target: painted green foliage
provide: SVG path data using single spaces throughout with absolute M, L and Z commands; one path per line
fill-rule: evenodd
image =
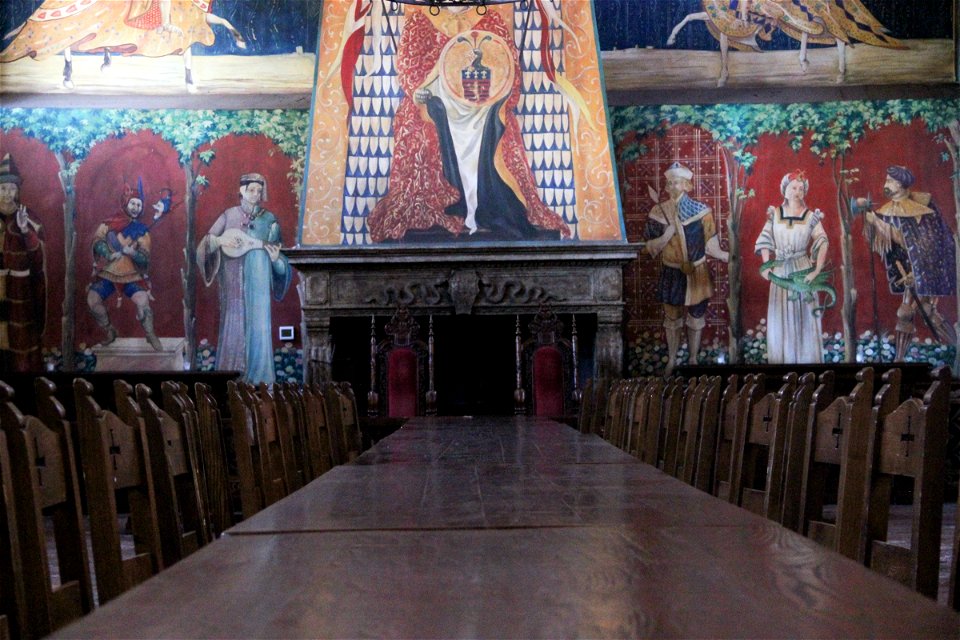
M 302 172 L 309 119 L 306 112 L 295 110 L 187 111 L 175 110 L 99 110 L 28 109 L 0 109 L 0 130 L 20 129 L 28 136 L 38 139 L 54 152 L 63 154 L 71 159 L 70 170 L 73 174 L 91 149 L 98 143 L 108 138 L 148 130 L 162 136 L 178 153 L 181 164 L 186 164 L 200 147 L 228 135 L 262 134 L 274 141 L 284 154 L 292 158 L 294 168 L 300 170 L 290 178 L 298 188 L 302 183 Z M 209 150 L 200 154 L 200 160 L 207 163 L 213 158 Z
M 739 324 L 739 266 L 738 229 L 744 201 L 754 194 L 743 190 L 745 178 L 751 174 L 757 159 L 754 151 L 761 135 L 787 135 L 791 148 L 798 153 L 805 150 L 831 165 L 838 196 L 837 208 L 839 212 L 844 236 L 840 241 L 843 253 L 844 299 L 843 319 L 847 361 L 855 359 L 856 348 L 853 324 L 856 301 L 850 245 L 850 223 L 853 215 L 849 208 L 848 189 L 855 180 L 843 165 L 845 157 L 867 132 L 892 124 L 907 125 L 918 120 L 923 122 L 935 142 L 944 145 L 943 161 L 953 161 L 953 182 L 955 205 L 960 205 L 960 100 L 888 100 L 785 104 L 651 105 L 614 108 L 611 115 L 614 140 L 618 141 L 616 152 L 620 162 L 626 164 L 648 151 L 641 141 L 648 135 L 663 135 L 671 126 L 691 125 L 709 132 L 722 147 L 725 156 L 730 203 L 729 231 L 731 260 L 729 266 L 731 289 L 728 305 L 730 312 L 730 351 L 732 361 L 736 362 L 742 334 Z
M 292 161 L 287 178 L 295 196 L 299 199 L 302 191 L 309 118 L 307 112 L 296 110 L 162 110 L 52 109 L 0 109 L 0 132 L 15 130 L 40 141 L 53 152 L 60 167 L 59 178 L 66 197 L 64 206 L 65 264 L 73 264 L 76 235 L 73 227 L 74 209 L 74 180 L 78 170 L 89 153 L 96 145 L 110 138 L 119 138 L 142 131 L 149 131 L 163 138 L 175 151 L 190 189 L 186 199 L 187 217 L 187 245 L 195 244 L 194 218 L 195 196 L 210 184 L 202 169 L 214 159 L 215 149 L 208 146 L 229 135 L 265 135 Z M 184 324 L 188 354 L 196 349 L 194 288 L 195 264 L 186 257 L 183 270 Z M 74 338 L 73 333 L 75 274 L 68 271 L 62 321 L 63 331 L 61 353 L 73 352 Z M 63 364 L 69 370 L 75 365 L 69 357 Z

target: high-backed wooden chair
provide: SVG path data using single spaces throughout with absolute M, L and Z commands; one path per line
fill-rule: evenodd
M 626 403 L 626 398 L 629 386 L 629 380 L 619 379 L 612 383 L 606 404 L 603 433 L 598 434 L 606 440 L 615 445 L 623 429 L 623 416 Z
M 274 432 L 279 446 L 279 452 L 283 467 L 288 493 L 295 491 L 304 485 L 304 475 L 302 465 L 302 460 L 297 451 L 293 433 L 288 422 L 279 420 L 277 406 L 274 396 L 270 389 L 264 382 L 257 387 L 253 396 L 255 408 L 260 422 L 265 433 Z
M 351 385 L 348 381 L 343 381 L 338 384 L 341 398 L 340 404 L 342 417 L 341 425 L 344 449 L 347 456 L 347 460 L 351 461 L 361 454 L 363 450 L 363 442 L 359 419 L 357 401 Z
M 782 498 L 783 468 L 783 458 L 786 418 L 790 401 L 796 388 L 798 377 L 796 373 L 788 373 L 784 378 L 784 383 L 776 393 L 765 393 L 758 383 L 747 403 L 739 408 L 746 410 L 745 432 L 739 467 L 731 474 L 735 480 L 739 475 L 739 483 L 732 483 L 735 501 L 750 511 L 769 518 L 777 519 Z
M 643 410 L 636 423 L 637 435 L 637 456 L 641 461 L 657 467 L 660 458 L 661 444 L 662 440 L 661 435 L 662 423 L 661 419 L 663 407 L 662 398 L 664 392 L 665 382 L 663 378 L 651 378 L 643 391 L 645 407 L 635 407 L 635 416 Z
M 812 400 L 808 430 L 801 503 L 803 510 L 803 531 L 808 537 L 853 559 L 863 561 L 865 551 L 866 493 L 871 445 L 875 432 L 875 420 L 871 406 L 875 373 L 872 368 L 866 368 L 857 373 L 857 383 L 849 395 L 833 399 L 833 377 L 823 378 Z M 835 488 L 835 514 L 829 518 L 827 509 Z M 886 393 L 898 393 L 896 382 L 888 385 Z M 899 380 L 898 371 L 887 376 L 888 380 Z
M 592 410 L 588 418 L 589 432 L 600 436 L 605 430 L 606 405 L 610 390 L 613 381 L 609 378 L 605 377 L 601 377 L 594 380 L 594 398 Z
M 188 386 L 183 382 L 165 381 L 161 385 L 164 410 L 180 424 L 195 453 L 198 485 L 202 500 L 200 504 L 205 510 L 204 517 L 210 539 L 217 537 L 233 523 L 230 495 L 228 468 L 218 410 L 211 412 L 209 405 L 205 406 L 202 420 L 196 403 L 190 396 Z M 215 409 L 216 401 L 211 397 Z
M 716 460 L 718 429 L 720 414 L 721 378 L 717 376 L 711 376 L 703 383 L 699 431 L 698 439 L 694 449 L 695 461 L 692 469 L 686 469 L 683 479 L 697 488 L 711 494 L 713 490 L 714 467 Z
M 289 449 L 301 484 L 307 484 L 314 476 L 310 466 L 309 455 L 303 421 L 302 414 L 297 405 L 298 401 L 295 395 L 291 392 L 290 385 L 283 383 L 278 383 L 273 386 L 272 395 L 274 402 L 278 427 L 291 444 Z
M 153 402 L 150 388 L 143 384 L 137 384 L 136 395 L 143 419 L 151 458 L 161 538 L 165 566 L 169 566 L 195 551 L 212 540 L 207 519 L 204 484 L 199 470 L 196 438 L 191 438 L 182 424 Z
M 6 434 L 9 450 L 14 500 L 16 507 L 24 592 L 29 604 L 20 630 L 24 637 L 42 637 L 92 610 L 94 601 L 88 565 L 82 512 L 69 425 L 62 419 L 49 427 L 37 417 L 22 415 L 13 402 L 13 389 L 0 381 L 0 424 Z M 52 586 L 44 521 L 45 517 L 50 517 L 53 527 L 52 545 L 56 548 L 59 582 L 58 586 Z M 54 384 L 40 377 L 38 383 L 44 382 L 52 388 Z
M 703 406 L 707 382 L 707 377 L 703 376 L 699 378 L 691 378 L 683 391 L 675 458 L 675 464 L 669 473 L 689 484 L 695 472 L 696 454 L 700 429 Z
M 936 599 L 938 589 L 945 455 L 949 406 L 950 370 L 945 366 L 935 373 L 936 377 L 922 399 L 910 398 L 885 414 L 884 402 L 887 385 L 878 392 L 875 408 L 877 434 L 874 442 L 875 448 L 870 459 L 870 495 L 867 530 L 866 564 L 872 568 L 897 580 L 926 596 Z M 911 539 L 907 548 L 886 541 L 894 477 L 912 478 L 913 482 L 913 503 L 911 511 Z
M 114 413 L 101 408 L 93 397 L 93 387 L 87 380 L 77 378 L 74 382 L 75 403 L 92 543 L 98 599 L 101 605 L 158 572 L 164 566 L 159 533 L 153 479 L 148 467 L 149 453 L 143 425 L 129 424 Z M 130 511 L 128 521 L 134 537 L 135 555 L 131 558 L 122 558 L 119 515 L 117 510 L 118 493 L 125 495 Z
M 262 478 L 262 486 L 269 489 L 264 493 L 266 506 L 288 495 L 291 490 L 288 480 L 288 470 L 284 460 L 280 435 L 275 419 L 271 419 L 272 413 L 264 412 L 261 406 L 257 388 L 248 383 L 242 383 L 237 387 L 244 404 L 252 414 L 252 422 L 258 447 L 260 471 Z
M 672 475 L 675 473 L 678 443 L 682 416 L 682 404 L 685 385 L 682 377 L 671 376 L 667 378 L 661 400 L 661 438 L 657 467 Z
M 728 501 L 730 497 L 730 482 L 735 443 L 737 434 L 738 404 L 741 386 L 739 376 L 735 374 L 730 374 L 721 397 L 719 425 L 712 488 L 714 495 Z
M 622 430 L 619 446 L 625 452 L 632 453 L 631 448 L 635 439 L 635 435 L 634 431 L 636 422 L 636 413 L 638 406 L 638 399 L 643 393 L 646 387 L 648 380 L 644 377 L 632 379 L 633 388 L 632 388 L 628 398 L 626 398 Z
M 377 339 L 375 318 L 371 316 L 370 355 L 370 390 L 368 394 L 368 415 L 375 417 L 382 413 L 388 417 L 405 418 L 420 415 L 437 415 L 437 398 L 434 383 L 434 346 L 433 317 L 429 316 L 427 341 L 418 339 L 420 327 L 405 305 L 399 305 L 385 327 L 386 336 L 382 341 Z
M 792 398 L 790 399 L 786 422 L 787 426 L 783 456 L 784 462 L 783 485 L 783 496 L 779 515 L 776 519 L 784 526 L 801 533 L 803 509 L 801 500 L 804 474 L 804 466 L 808 448 L 807 444 L 809 431 L 811 424 L 809 419 L 812 399 L 816 388 L 816 375 L 808 371 L 800 377 Z M 834 374 L 831 370 L 823 373 L 832 379 Z
M 328 409 L 322 393 L 315 387 L 311 385 L 304 385 L 299 392 L 302 398 L 304 414 L 304 426 L 308 453 L 311 467 L 317 476 L 321 475 L 332 467 L 330 435 L 328 428 Z
M 745 377 L 742 386 L 737 394 L 735 403 L 736 407 L 734 414 L 735 418 L 732 425 L 726 428 L 732 431 L 729 461 L 723 464 L 729 464 L 728 481 L 718 483 L 718 491 L 723 498 L 734 504 L 741 504 L 742 489 L 744 485 L 744 471 L 745 459 L 747 464 L 754 460 L 747 450 L 747 439 L 750 431 L 754 405 L 762 398 L 765 381 L 764 374 L 750 374 Z
M 202 454 L 203 475 L 207 493 L 207 507 L 210 513 L 210 523 L 211 533 L 218 537 L 234 523 L 233 510 L 230 497 L 230 472 L 227 457 L 227 447 L 224 441 L 225 427 L 220 407 L 209 384 L 198 382 L 194 384 L 194 402 L 190 404 L 190 395 L 183 383 L 177 385 L 177 390 L 169 401 L 170 407 L 168 411 L 181 411 L 185 424 L 195 420 Z M 166 390 L 164 386 L 164 406 L 167 406 Z
M 26 631 L 22 629 L 27 617 L 27 602 L 22 578 L 24 574 L 21 561 L 16 510 L 13 501 L 13 492 L 11 466 L 5 432 L 0 428 L 0 638 L 7 640 L 13 638 L 26 637 Z
M 331 446 L 331 460 L 334 467 L 349 461 L 349 452 L 345 442 L 343 419 L 343 399 L 339 384 L 334 382 L 321 383 L 320 388 L 327 408 L 328 428 Z
M 581 396 L 579 388 L 576 319 L 572 318 L 572 331 L 570 340 L 563 337 L 563 324 L 551 308 L 542 304 L 528 327 L 530 337 L 523 341 L 518 316 L 515 335 L 516 365 L 515 413 L 519 414 L 528 413 L 538 416 L 557 417 L 575 414 Z
M 285 495 L 285 484 L 282 467 L 271 465 L 271 454 L 268 443 L 260 435 L 260 429 L 252 403 L 246 399 L 246 387 L 232 380 L 227 382 L 227 393 L 233 446 L 237 469 L 239 484 L 241 515 L 245 520 Z M 197 389 L 196 396 L 201 416 L 205 410 L 213 411 L 215 404 L 206 389 Z

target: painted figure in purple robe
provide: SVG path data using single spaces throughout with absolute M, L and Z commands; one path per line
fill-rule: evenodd
M 669 198 L 655 205 L 649 214 L 644 234 L 647 252 L 654 257 L 659 256 L 662 264 L 657 290 L 656 299 L 663 304 L 665 330 L 668 348 L 667 375 L 673 370 L 684 325 L 686 329 L 690 365 L 696 363 L 708 302 L 714 291 L 706 260 L 708 256 L 727 263 L 729 254 L 721 249 L 712 210 L 708 205 L 695 200 L 688 195 L 693 189 L 693 171 L 676 161 L 665 173 Z
M 800 271 L 810 271 L 803 279 L 807 284 L 815 280 L 825 266 L 829 242 L 822 223 L 824 216 L 819 209 L 811 210 L 804 200 L 809 188 L 809 182 L 802 171 L 797 170 L 783 176 L 780 187 L 784 200 L 780 206 L 767 208 L 767 220 L 755 244 L 755 252 L 761 256 L 764 266 L 773 262 L 773 266 L 761 271 L 760 275 L 769 282 L 772 274 L 786 279 Z M 768 300 L 767 319 L 767 359 L 770 364 L 822 363 L 821 312 L 817 294 L 803 296 L 771 282 Z
M 241 175 L 239 188 L 240 204 L 223 211 L 197 247 L 197 260 L 206 285 L 210 287 L 215 276 L 219 276 L 220 320 L 216 369 L 224 371 L 242 371 L 246 381 L 253 383 L 273 383 L 275 379 L 271 310 L 271 298 L 281 301 L 289 287 L 292 275 L 289 263 L 280 251 L 281 241 L 279 223 L 275 215 L 260 205 L 267 200 L 267 185 L 264 177 L 257 172 Z
M 883 257 L 891 293 L 903 296 L 897 312 L 896 337 L 896 360 L 903 360 L 915 331 L 915 317 L 918 312 L 940 342 L 955 345 L 957 341 L 956 331 L 944 319 L 937 309 L 938 298 L 956 295 L 956 254 L 953 235 L 930 194 L 910 190 L 916 178 L 908 168 L 894 165 L 887 169 L 883 190 L 889 201 L 878 209 L 865 211 L 865 229 L 872 229 L 873 243 L 872 249 Z M 871 204 L 861 197 L 856 203 L 865 208 Z

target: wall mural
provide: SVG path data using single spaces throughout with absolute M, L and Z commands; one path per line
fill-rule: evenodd
M 297 233 L 308 115 L 301 111 L 188 111 L 0 109 L 0 208 L 5 266 L 11 270 L 1 282 L 0 293 L 27 322 L 13 312 L 0 323 L 0 360 L 4 371 L 47 369 L 91 370 L 121 364 L 127 369 L 166 368 L 183 352 L 189 356 L 186 364 L 197 369 L 243 370 L 252 382 L 300 377 L 299 339 L 282 343 L 275 335 L 278 325 L 300 326 L 300 299 L 294 290 L 298 281 L 279 249 L 291 245 Z
M 164 94 L 190 92 L 253 93 L 307 91 L 312 85 L 320 4 L 311 0 L 5 0 L 0 11 L 0 64 L 0 75 L 9 91 L 50 92 Z
M 428 8 L 371 0 L 325 3 L 308 172 L 303 235 L 304 244 L 375 244 L 392 242 L 618 240 L 624 239 L 611 155 L 591 3 L 556 0 L 526 0 L 488 7 L 483 15 L 471 7 L 445 8 L 433 16 Z
M 957 351 L 957 220 L 960 198 L 960 100 L 895 101 L 773 105 L 639 106 L 613 109 L 612 113 L 629 241 L 645 241 L 644 251 L 626 274 L 630 371 L 635 374 L 664 371 L 679 362 L 769 362 L 773 363 L 921 361 L 954 365 Z
M 600 34 L 603 50 L 620 50 L 606 57 L 616 75 L 629 76 L 631 87 L 678 88 L 720 86 L 864 84 L 950 82 L 956 79 L 953 28 L 953 0 L 931 0 L 921 3 L 906 3 L 893 0 L 689 0 L 607 0 L 597 3 L 598 21 L 605 27 Z

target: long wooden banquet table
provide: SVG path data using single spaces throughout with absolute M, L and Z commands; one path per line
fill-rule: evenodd
M 694 489 L 629 456 L 599 438 L 548 420 L 528 418 L 416 418 L 350 464 L 337 467 L 292 495 L 229 530 L 224 537 L 54 635 L 59 638 L 264 637 L 540 638 L 571 637 L 959 637 L 960 616 L 904 587 L 779 526 Z

